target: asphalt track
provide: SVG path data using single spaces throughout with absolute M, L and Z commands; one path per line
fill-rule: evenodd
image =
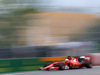
M 60 70 L 50 71 L 33 71 L 29 72 L 17 73 L 3 74 L 1 75 L 100 75 L 100 66 L 95 66 L 91 69 L 84 68 L 82 69 L 78 69 L 68 70 L 58 71 Z

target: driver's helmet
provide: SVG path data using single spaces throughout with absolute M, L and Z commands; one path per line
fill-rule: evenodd
M 70 59 L 65 59 L 65 63 L 66 62 Z
M 83 60 L 85 59 L 85 56 L 80 56 L 80 59 Z

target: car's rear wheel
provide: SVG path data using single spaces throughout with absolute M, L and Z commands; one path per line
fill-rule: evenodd
M 58 66 L 59 66 L 59 70 L 65 70 L 65 64 L 63 63 L 59 63 Z
M 92 62 L 88 61 L 86 62 L 85 63 L 85 67 L 88 68 L 92 68 L 93 67 Z

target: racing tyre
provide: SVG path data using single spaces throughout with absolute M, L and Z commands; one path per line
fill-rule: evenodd
M 59 70 L 65 70 L 65 64 L 63 63 L 59 63 L 58 66 L 59 66 Z
M 72 69 L 72 66 L 71 68 L 70 63 L 68 63 L 69 69 Z
M 86 61 L 88 62 L 85 62 L 85 67 L 88 68 L 92 68 L 93 66 L 91 62 L 90 61 Z
M 52 63 L 47 63 L 43 66 L 45 67 L 50 65 Z

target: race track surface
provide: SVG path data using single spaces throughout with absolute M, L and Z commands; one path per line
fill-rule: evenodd
M 91 69 L 84 68 L 82 69 L 77 69 L 69 70 L 65 70 L 59 71 L 61 70 L 49 71 L 35 71 L 29 72 L 17 73 L 3 74 L 1 75 L 100 75 L 100 66 L 95 66 Z

